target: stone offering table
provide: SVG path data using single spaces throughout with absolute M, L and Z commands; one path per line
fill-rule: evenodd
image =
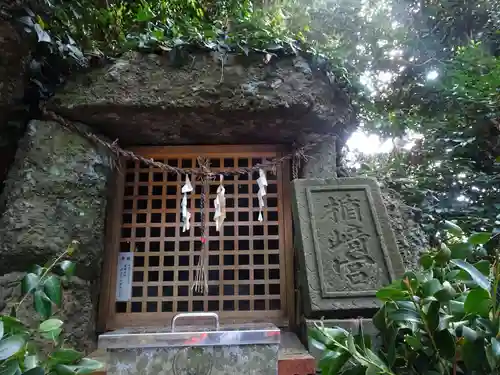
M 247 324 L 236 326 L 227 326 L 219 327 L 217 314 L 209 313 L 194 314 L 180 314 L 173 318 L 171 329 L 124 329 L 104 334 L 99 337 L 99 347 L 106 350 L 108 354 L 107 365 L 107 375 L 171 375 L 276 375 L 278 370 L 278 353 L 280 342 L 280 330 L 272 324 Z M 185 326 L 176 328 L 175 322 L 179 318 L 205 318 L 210 316 L 215 318 L 216 328 Z

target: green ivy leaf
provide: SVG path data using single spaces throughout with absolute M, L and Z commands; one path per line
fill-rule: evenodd
M 468 240 L 468 242 L 474 245 L 483 245 L 487 243 L 491 238 L 492 234 L 489 232 L 478 232 L 480 233 L 475 233 L 470 236 Z
M 34 275 L 40 276 L 44 273 L 45 269 L 42 267 L 38 265 L 34 265 L 32 268 L 32 269 L 31 273 L 36 274 Z
M 39 276 L 33 273 L 27 273 L 22 280 L 21 287 L 23 295 L 24 294 L 32 293 L 35 291 L 39 284 L 40 279 Z
M 59 278 L 55 275 L 51 275 L 43 282 L 44 291 L 47 296 L 56 306 L 60 307 L 62 300 L 62 293 L 61 282 Z
M 84 355 L 81 353 L 75 350 L 71 349 L 59 349 L 55 351 L 50 355 L 50 356 L 52 360 L 59 364 L 74 364 L 78 361 L 82 359 Z
M 39 331 L 43 333 L 46 333 L 54 331 L 62 327 L 64 323 L 61 320 L 57 319 L 49 319 L 42 322 L 39 327 Z
M 15 335 L 6 338 L 0 341 L 0 362 L 7 359 L 21 351 L 26 343 L 26 339 L 24 335 Z
M 62 271 L 65 276 L 70 277 L 74 276 L 76 265 L 75 263 L 67 260 L 63 260 L 65 261 L 60 262 L 58 266 L 58 268 Z
M 475 267 L 469 263 L 465 261 L 457 259 L 450 261 L 460 268 L 468 273 L 476 284 L 482 288 L 488 291 L 492 288 L 489 281 L 480 271 L 478 271 Z
M 1 316 L 0 315 L 0 320 L 3 324 L 4 333 L 14 334 L 19 333 L 23 333 L 27 332 L 27 329 L 23 323 L 14 317 L 5 315 Z
M 49 318 L 52 313 L 52 303 L 51 301 L 43 291 L 37 290 L 34 295 L 34 304 L 36 312 L 44 319 L 45 319 Z

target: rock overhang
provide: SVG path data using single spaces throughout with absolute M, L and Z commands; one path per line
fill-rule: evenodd
M 109 138 L 118 140 L 122 146 L 173 144 L 195 144 L 293 143 L 311 135 L 317 136 L 335 134 L 342 140 L 355 125 L 355 115 L 346 93 L 341 90 L 320 69 L 313 69 L 306 58 L 299 56 L 274 58 L 266 64 L 260 55 L 247 57 L 231 56 L 222 63 L 217 55 L 206 53 L 191 54 L 186 64 L 179 66 L 173 65 L 166 56 L 142 54 L 136 52 L 125 54 L 111 65 L 93 70 L 73 80 L 48 103 L 47 107 L 72 120 L 87 123 Z

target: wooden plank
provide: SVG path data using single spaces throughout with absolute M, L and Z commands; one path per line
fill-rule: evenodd
M 97 331 L 102 332 L 106 331 L 106 323 L 114 314 L 114 305 L 116 278 L 117 254 L 119 249 L 120 233 L 120 227 L 123 201 L 124 173 L 124 169 L 118 169 L 114 171 L 109 187 L 106 223 L 105 246 L 103 262 L 101 273 L 101 289 L 97 322 Z M 120 164 L 123 165 L 123 159 Z

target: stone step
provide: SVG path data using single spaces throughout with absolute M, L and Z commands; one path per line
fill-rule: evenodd
M 307 350 L 302 344 L 294 333 L 290 332 L 281 332 L 281 343 L 278 358 L 278 375 L 315 375 L 316 371 L 314 358 L 309 354 Z M 107 356 L 105 350 L 96 350 L 87 357 L 104 363 L 104 368 L 93 373 L 93 375 L 106 375 L 106 362 Z
M 281 332 L 281 344 L 278 356 L 278 375 L 312 375 L 316 374 L 315 358 L 310 355 L 306 348 L 302 344 L 295 334 L 291 332 Z

